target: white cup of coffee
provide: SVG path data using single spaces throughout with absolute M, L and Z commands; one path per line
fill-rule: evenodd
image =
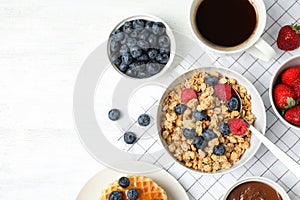
M 256 57 L 265 61 L 271 60 L 276 54 L 273 48 L 262 39 L 261 36 L 264 30 L 266 23 L 266 9 L 263 0 L 193 0 L 190 9 L 190 25 L 194 36 L 199 43 L 204 47 L 214 53 L 221 54 L 232 54 L 246 51 Z

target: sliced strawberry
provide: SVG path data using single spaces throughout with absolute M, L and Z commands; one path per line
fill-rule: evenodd
M 292 107 L 296 105 L 297 98 L 293 89 L 293 88 L 287 85 L 283 84 L 279 84 L 275 86 L 273 96 L 274 94 L 274 100 L 277 107 L 282 110 L 285 110 Z
M 293 86 L 295 81 L 299 79 L 300 81 L 300 66 L 296 66 L 289 68 L 282 73 L 281 77 L 281 81 L 286 84 L 290 86 Z
M 285 119 L 289 122 L 295 125 L 300 126 L 300 105 L 298 105 L 292 108 L 288 109 L 284 115 L 284 119 Z
M 222 100 L 228 101 L 231 98 L 232 94 L 231 90 L 231 86 L 227 84 L 218 84 L 214 86 L 214 94 L 219 98 Z
M 197 99 L 197 95 L 195 91 L 194 90 L 190 88 L 185 88 L 187 89 L 183 89 L 181 95 L 181 100 L 183 103 L 187 103 L 189 100 L 193 99 Z

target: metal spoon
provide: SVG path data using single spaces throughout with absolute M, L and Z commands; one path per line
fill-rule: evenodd
M 290 170 L 299 180 L 300 178 L 300 165 L 279 148 L 272 142 L 255 128 L 254 126 L 250 124 L 244 119 L 243 119 L 247 124 L 249 129 L 255 137 L 257 137 L 273 154 Z M 239 103 L 239 110 L 241 118 L 242 118 L 241 114 L 242 108 L 242 103 L 241 98 L 239 94 L 236 90 L 232 88 L 232 90 L 235 94 L 235 96 L 237 99 Z

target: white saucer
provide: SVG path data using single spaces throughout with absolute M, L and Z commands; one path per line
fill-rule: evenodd
M 148 177 L 152 179 L 167 192 L 168 199 L 172 199 L 189 200 L 189 198 L 184 189 L 175 178 L 165 171 L 153 165 L 148 164 L 143 162 L 138 162 L 132 161 L 121 164 L 126 168 L 132 168 L 130 172 L 128 169 L 124 169 L 130 173 L 125 173 L 113 170 L 109 168 L 106 168 L 98 173 L 88 181 L 85 185 L 81 190 L 76 199 L 77 200 L 99 200 L 101 192 L 107 185 L 113 182 L 123 176 L 125 176 L 128 174 L 143 175 Z

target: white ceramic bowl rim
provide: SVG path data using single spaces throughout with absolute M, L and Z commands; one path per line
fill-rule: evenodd
M 197 69 L 191 70 L 183 74 L 175 79 L 168 87 L 165 91 L 160 100 L 157 113 L 157 131 L 158 129 L 160 139 L 164 147 L 167 152 L 174 160 L 176 162 L 183 166 L 186 169 L 193 173 L 197 173 L 205 175 L 218 175 L 228 173 L 242 166 L 250 160 L 256 153 L 260 147 L 261 143 L 256 137 L 251 137 L 250 146 L 245 152 L 242 156 L 240 160 L 236 162 L 233 166 L 227 169 L 220 170 L 216 172 L 203 172 L 187 167 L 181 162 L 178 161 L 168 149 L 167 145 L 160 132 L 161 132 L 160 121 L 162 113 L 162 103 L 166 96 L 171 90 L 176 85 L 180 83 L 179 79 L 185 77 L 191 78 L 190 74 L 195 71 L 206 72 L 213 72 L 215 71 L 225 75 L 228 77 L 237 79 L 237 82 L 245 87 L 251 96 L 252 110 L 256 117 L 260 116 L 255 122 L 255 127 L 263 134 L 265 134 L 266 126 L 266 114 L 264 105 L 260 95 L 252 83 L 242 76 L 242 75 L 227 68 L 221 67 L 217 67 L 214 66 L 210 67 L 201 67 Z M 256 105 L 257 109 L 254 109 L 253 105 Z M 254 96 L 258 99 L 253 98 Z
M 170 52 L 169 61 L 165 65 L 161 71 L 154 75 L 146 78 L 137 78 L 131 77 L 125 74 L 120 71 L 112 64 L 111 64 L 118 73 L 127 78 L 133 79 L 136 80 L 151 80 L 156 78 L 160 76 L 166 72 L 166 71 L 171 65 L 172 64 L 175 57 L 176 45 L 176 43 L 174 35 L 171 29 L 167 23 L 165 21 L 158 17 L 153 15 L 148 14 L 144 14 L 136 13 L 137 14 L 132 14 L 124 18 L 125 17 L 120 18 L 119 23 L 116 25 L 114 27 L 109 33 L 108 38 L 109 38 L 112 31 L 115 30 L 124 24 L 124 22 L 136 19 L 141 19 L 154 21 L 158 22 L 162 22 L 165 25 L 167 34 L 170 40 Z M 110 57 L 110 53 L 109 42 L 107 44 L 107 56 Z
M 280 194 L 283 200 L 290 200 L 290 198 L 284 189 L 277 183 L 270 179 L 263 177 L 249 177 L 240 180 L 231 186 L 224 195 L 223 198 L 223 200 L 227 200 L 226 199 L 230 193 L 234 189 L 238 186 L 244 183 L 253 181 L 260 182 L 264 183 L 270 186 Z
M 300 55 L 296 55 L 291 57 L 281 64 L 280 65 L 276 71 L 274 73 L 270 82 L 269 89 L 269 97 L 271 105 L 274 111 L 277 116 L 286 126 L 291 127 L 299 131 L 300 131 L 300 127 L 294 125 L 286 121 L 283 117 L 278 111 L 274 103 L 273 94 L 273 89 L 275 85 L 275 84 L 283 71 L 291 67 L 296 65 L 294 64 L 289 64 L 294 61 L 300 65 Z

